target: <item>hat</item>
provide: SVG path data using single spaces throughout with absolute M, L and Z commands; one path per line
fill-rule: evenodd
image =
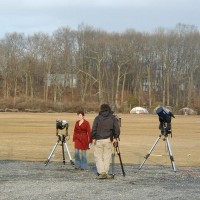
M 107 104 L 103 104 L 100 106 L 100 110 L 103 111 L 107 111 L 111 112 L 111 109 L 109 105 Z

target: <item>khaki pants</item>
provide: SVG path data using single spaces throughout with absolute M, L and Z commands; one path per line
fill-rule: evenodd
M 109 138 L 107 139 L 98 140 L 97 139 L 96 144 L 94 147 L 94 156 L 96 164 L 97 170 L 97 171 L 99 174 L 104 173 L 108 174 L 109 169 L 111 161 L 112 151 L 112 143 Z

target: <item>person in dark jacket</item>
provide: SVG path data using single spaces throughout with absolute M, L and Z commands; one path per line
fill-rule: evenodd
M 100 110 L 99 114 L 94 120 L 92 128 L 92 140 L 94 147 L 94 156 L 96 164 L 98 176 L 96 177 L 99 179 L 103 179 L 112 178 L 112 176 L 109 176 L 108 173 L 111 161 L 113 143 L 116 142 L 120 134 L 120 129 L 118 121 L 114 115 L 113 114 L 109 105 L 107 104 L 102 104 L 100 108 Z
M 73 140 L 75 147 L 75 169 L 82 169 L 84 170 L 88 169 L 88 165 L 86 155 L 86 150 L 88 150 L 90 145 L 92 142 L 91 136 L 91 132 L 90 125 L 88 121 L 84 119 L 84 112 L 82 111 L 78 111 L 77 114 L 80 120 L 76 121 L 74 129 Z M 80 149 L 81 151 L 81 157 L 80 154 Z

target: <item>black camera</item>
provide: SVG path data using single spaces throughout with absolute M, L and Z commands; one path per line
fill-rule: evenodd
M 160 107 L 156 110 L 156 114 L 159 116 L 160 125 L 159 126 L 160 131 L 161 129 L 161 134 L 166 135 L 170 134 L 172 132 L 171 129 L 171 121 L 172 117 L 175 118 L 172 112 L 168 109 L 164 107 Z
M 56 129 L 63 130 L 64 128 L 68 129 L 69 124 L 68 123 L 66 120 L 56 120 Z

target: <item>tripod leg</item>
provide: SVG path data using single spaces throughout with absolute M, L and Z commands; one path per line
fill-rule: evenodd
M 63 161 L 64 166 L 65 164 L 65 157 L 64 146 L 64 142 L 62 140 L 62 149 Z
M 123 175 L 124 177 L 125 175 L 125 173 L 124 168 L 122 162 L 121 155 L 118 147 L 116 147 L 116 151 L 118 155 L 120 162 L 121 167 Z
M 139 171 L 141 169 L 145 162 L 148 158 L 153 150 L 160 139 L 162 135 L 160 134 L 156 141 L 153 145 L 149 152 L 148 152 L 144 158 L 145 158 L 139 168 Z
M 45 163 L 46 166 L 49 162 L 57 146 L 59 142 L 57 142 L 53 148 L 46 162 Z
M 68 156 L 70 160 L 71 165 L 74 165 L 74 161 L 73 163 L 72 158 L 71 156 L 67 145 L 66 142 L 64 142 L 66 150 L 68 154 Z
M 172 153 L 171 148 L 168 137 L 167 135 L 166 140 L 168 149 L 171 162 L 173 170 L 174 170 L 175 173 L 176 171 L 176 169 L 174 159 Z

